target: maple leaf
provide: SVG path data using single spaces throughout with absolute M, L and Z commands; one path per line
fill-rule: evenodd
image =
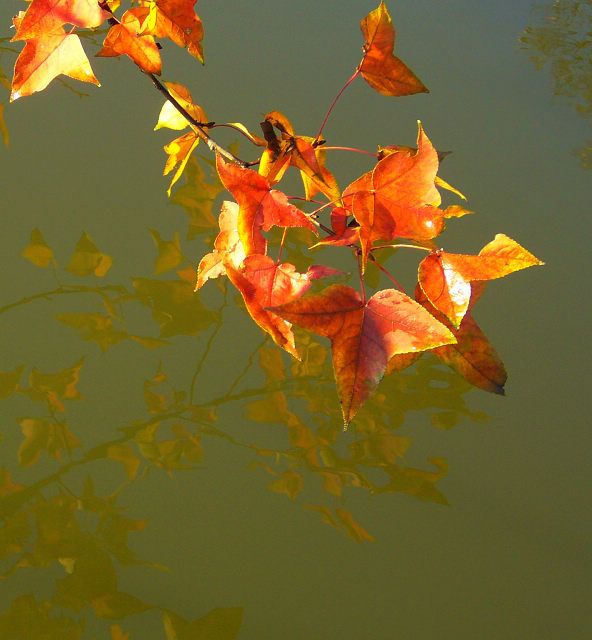
M 515 271 L 543 263 L 516 242 L 503 234 L 497 234 L 494 240 L 483 248 L 478 256 L 446 253 L 442 251 L 432 253 L 420 263 L 418 271 L 418 281 L 427 297 L 434 306 L 445 315 L 454 326 L 458 328 L 468 308 L 471 292 L 470 281 L 483 281 L 503 277 Z
M 59 75 L 65 75 L 71 78 L 101 86 L 94 74 L 79 38 L 76 34 L 67 34 L 61 26 L 56 33 L 49 35 L 45 34 L 27 41 L 15 64 L 10 102 L 19 98 L 45 89 L 52 80 Z M 20 15 L 13 20 L 16 26 L 20 23 Z
M 299 209 L 288 202 L 286 195 L 279 191 L 272 190 L 267 179 L 254 171 L 226 163 L 218 154 L 217 159 L 218 173 L 223 184 L 234 197 L 239 205 L 239 210 L 237 222 L 238 233 L 245 250 L 246 255 L 257 254 L 265 254 L 267 243 L 261 231 L 268 231 L 272 226 L 291 227 L 305 227 L 317 233 L 314 225 L 308 216 Z
M 287 263 L 277 264 L 269 256 L 255 254 L 246 257 L 238 269 L 227 262 L 225 266 L 226 275 L 241 293 L 248 311 L 255 322 L 265 331 L 270 334 L 276 344 L 298 359 L 299 355 L 296 349 L 290 322 L 276 315 L 270 308 L 290 302 L 302 296 L 310 287 L 313 280 L 342 273 L 334 269 L 313 264 L 305 274 L 297 272 L 294 265 Z
M 267 147 L 262 156 L 259 166 L 259 173 L 267 178 L 271 184 L 279 182 L 290 164 L 300 170 L 305 190 L 306 199 L 311 199 L 317 192 L 321 191 L 332 201 L 338 200 L 340 196 L 340 190 L 334 177 L 325 167 L 325 152 L 319 147 L 313 144 L 316 139 L 305 136 L 296 136 L 289 120 L 281 113 L 276 110 L 267 114 L 261 124 L 267 143 Z M 281 138 L 276 137 L 273 127 L 280 131 Z
M 57 35 L 62 32 L 61 25 L 70 24 L 84 28 L 96 28 L 111 16 L 107 11 L 101 9 L 97 0 L 32 0 L 17 27 L 17 32 L 11 41 L 27 40 L 45 35 Z
M 192 153 L 199 143 L 200 139 L 196 132 L 191 131 L 179 137 L 164 145 L 164 150 L 169 156 L 165 164 L 163 175 L 168 175 L 177 166 L 176 170 L 166 193 L 170 196 L 172 188 L 182 174 Z
M 372 171 L 368 172 L 349 185 L 343 193 L 342 200 L 344 207 L 352 213 L 360 225 L 360 237 L 364 266 L 373 241 L 378 239 L 391 240 L 397 237 L 421 240 L 429 240 L 440 234 L 444 227 L 444 212 L 437 207 L 441 202 L 441 197 L 435 185 L 435 180 L 438 167 L 438 155 L 418 121 L 418 147 L 416 152 L 411 150 L 392 153 L 380 160 Z
M 449 328 L 456 338 L 456 343 L 438 347 L 431 350 L 434 354 L 471 384 L 486 391 L 502 395 L 504 394 L 504 385 L 507 379 L 507 373 L 500 357 L 485 335 L 471 316 L 471 309 L 484 289 L 485 282 L 476 281 L 470 284 L 471 294 L 468 309 L 458 327 L 453 326 L 449 319 L 435 307 L 431 303 L 418 283 L 415 292 L 416 300 L 436 318 Z
M 370 86 L 384 95 L 397 96 L 409 95 L 421 92 L 428 92 L 428 90 L 412 71 L 393 53 L 395 37 L 395 30 L 385 4 L 381 2 L 378 8 L 368 14 L 361 22 L 361 29 L 366 41 L 364 47 L 365 55 L 359 67 L 363 77 Z
M 179 104 L 193 119 L 199 123 L 207 123 L 207 117 L 204 110 L 199 106 L 195 104 L 189 90 L 183 84 L 172 82 L 164 82 L 165 86 L 170 94 Z M 153 130 L 157 130 L 164 127 L 176 130 L 182 130 L 191 124 L 189 122 L 169 100 L 166 100 L 159 115 L 158 121 Z
M 151 35 L 140 35 L 142 28 L 141 21 L 137 15 L 138 9 L 131 9 L 124 13 L 119 23 L 112 26 L 109 31 L 103 44 L 103 48 L 97 53 L 97 57 L 116 57 L 123 54 L 127 55 L 146 73 L 161 74 L 161 59 L 159 50 L 154 39 Z
M 451 332 L 420 305 L 401 292 L 391 289 L 380 291 L 364 303 L 356 290 L 344 285 L 333 285 L 318 295 L 300 299 L 271 309 L 274 313 L 296 325 L 330 339 L 333 356 L 333 365 L 344 421 L 347 425 L 377 386 L 383 377 L 390 359 L 397 354 L 421 351 L 456 341 Z
M 214 244 L 214 251 L 203 257 L 198 267 L 198 276 L 195 291 L 202 287 L 208 279 L 212 279 L 226 274 L 225 262 L 237 269 L 246 256 L 244 249 L 240 241 L 237 226 L 239 207 L 237 203 L 224 200 L 218 222 L 220 230 Z
M 203 63 L 203 49 L 201 44 L 204 34 L 202 22 L 193 9 L 198 0 L 156 0 L 148 5 L 137 9 L 137 16 L 143 20 L 143 34 L 148 34 L 160 38 L 168 37 L 179 46 L 187 48 L 189 53 Z

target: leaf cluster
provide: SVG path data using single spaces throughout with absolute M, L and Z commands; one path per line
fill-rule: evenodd
M 76 31 L 110 25 L 98 57 L 128 56 L 166 98 L 155 129 L 190 130 L 167 144 L 165 174 L 174 173 L 168 193 L 185 170 L 201 140 L 216 154 L 216 167 L 222 185 L 234 199 L 224 201 L 218 220 L 219 232 L 212 251 L 201 259 L 197 273 L 196 292 L 210 279 L 225 276 L 240 293 L 250 316 L 277 344 L 295 358 L 300 358 L 292 327 L 296 326 L 330 340 L 334 371 L 344 424 L 348 425 L 385 376 L 410 366 L 422 352 L 432 351 L 474 385 L 501 394 L 507 376 L 500 358 L 470 315 L 485 282 L 542 262 L 512 239 L 500 233 L 476 255 L 446 253 L 435 243 L 449 220 L 471 213 L 459 204 L 442 209 L 441 188 L 465 197 L 438 175 L 441 157 L 419 123 L 416 149 L 392 144 L 379 148 L 369 169 L 341 191 L 327 161 L 332 148 L 322 136 L 324 126 L 341 94 L 359 75 L 380 94 L 396 98 L 428 91 L 412 70 L 394 54 L 395 30 L 384 2 L 362 19 L 363 55 L 359 64 L 329 108 L 316 136 L 298 135 L 287 116 L 277 111 L 267 113 L 258 136 L 238 122 L 218 124 L 208 119 L 187 88 L 175 82 L 160 82 L 162 41 L 171 41 L 203 63 L 203 25 L 195 10 L 196 0 L 139 0 L 126 9 L 116 0 L 32 0 L 27 10 L 14 17 L 15 41 L 26 42 L 16 62 L 11 88 L 11 100 L 42 90 L 59 74 L 99 85 Z M 297 265 L 282 261 L 282 251 L 289 233 L 304 229 L 318 237 L 315 247 L 347 248 L 356 260 L 361 290 L 342 284 L 332 284 L 319 293 L 305 295 L 315 281 L 340 274 L 326 265 L 312 265 L 302 272 Z M 375 256 L 401 248 L 427 253 L 418 266 L 418 283 L 413 295 L 408 295 Z M 259 153 L 255 160 L 245 161 L 217 143 L 211 135 L 219 125 L 239 131 Z M 373 261 L 395 286 L 366 295 L 366 266 Z M 178 242 L 167 242 L 152 230 L 164 270 L 181 256 Z M 90 251 L 81 246 L 80 257 L 72 269 L 101 271 L 108 268 L 108 262 Z M 304 196 L 290 196 L 276 187 L 291 168 L 301 173 Z M 276 226 L 283 231 L 278 246 L 271 246 L 269 231 Z M 51 260 L 47 252 L 40 251 L 38 260 Z

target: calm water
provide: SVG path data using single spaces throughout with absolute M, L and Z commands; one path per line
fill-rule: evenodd
M 159 261 L 155 240 L 183 259 L 176 270 L 192 265 L 209 248 L 208 214 L 198 213 L 200 170 L 211 183 L 211 168 L 203 159 L 169 204 L 162 146 L 175 136 L 168 130 L 152 133 L 162 100 L 126 59 L 92 61 L 103 88 L 70 84 L 90 96 L 81 98 L 55 81 L 49 90 L 4 107 L 11 147 L 0 151 L 1 163 L 0 402 L 2 527 L 0 531 L 0 638 L 232 638 L 421 638 L 590 638 L 590 275 L 590 159 L 580 152 L 592 139 L 590 124 L 590 2 L 559 2 L 559 13 L 517 1 L 492 3 L 419 1 L 387 4 L 398 32 L 396 52 L 420 77 L 432 93 L 400 99 L 382 97 L 359 80 L 342 97 L 324 133 L 330 143 L 374 150 L 378 144 L 414 144 L 418 118 L 438 149 L 453 151 L 439 174 L 466 194 L 476 215 L 451 225 L 441 241 L 451 251 L 473 253 L 502 231 L 548 263 L 493 283 L 474 313 L 510 372 L 505 399 L 473 389 L 430 357 L 383 384 L 370 404 L 343 434 L 326 343 L 308 342 L 304 364 L 297 366 L 273 347 L 237 305 L 235 293 L 210 282 L 198 298 L 191 285 Z M 286 113 L 299 133 L 314 135 L 331 100 L 360 60 L 359 20 L 376 5 L 358 1 L 214 3 L 203 0 L 197 6 L 206 28 L 204 69 L 184 52 L 164 49 L 165 79 L 185 83 L 213 121 L 241 121 L 253 130 L 272 108 Z M 371 167 L 366 157 L 342 153 L 330 165 L 343 186 Z M 417 263 L 396 256 L 388 266 L 410 279 Z M 21 3 L 10 1 L 0 7 L 4 32 Z M 530 58 L 542 49 L 552 56 L 539 70 Z M 20 255 L 30 244 L 29 255 L 50 262 L 41 268 Z M 3 52 L 0 64 L 9 76 L 14 56 Z M 215 216 L 221 197 L 210 187 Z M 328 249 L 315 260 L 336 259 Z

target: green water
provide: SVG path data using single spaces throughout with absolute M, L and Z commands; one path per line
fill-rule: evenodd
M 199 297 L 174 269 L 155 274 L 155 236 L 171 243 L 177 233 L 185 267 L 201 259 L 214 235 L 203 215 L 168 201 L 162 146 L 175 136 L 170 130 L 152 132 L 163 100 L 128 60 L 91 59 L 102 88 L 68 83 L 89 96 L 81 98 L 56 81 L 44 92 L 4 105 L 11 146 L 0 150 L 0 203 L 3 219 L 0 258 L 0 491 L 3 521 L 0 530 L 0 638 L 143 638 L 341 638 L 583 639 L 590 637 L 589 247 L 590 171 L 580 150 L 590 145 L 590 3 L 558 2 L 554 14 L 521 0 L 509 3 L 438 2 L 388 3 L 397 31 L 396 52 L 429 87 L 431 93 L 396 99 L 378 95 L 359 79 L 345 92 L 324 132 L 330 144 L 375 150 L 377 145 L 415 144 L 418 118 L 437 149 L 452 151 L 438 173 L 468 196 L 468 208 L 478 213 L 450 224 L 441 241 L 448 251 L 474 253 L 502 231 L 547 263 L 492 283 L 474 313 L 510 372 L 504 398 L 474 389 L 430 356 L 384 383 L 344 434 L 326 342 L 306 342 L 302 365 L 281 354 L 243 312 L 234 290 L 209 282 Z M 200 1 L 197 8 L 206 30 L 204 67 L 171 45 L 163 50 L 164 79 L 185 83 L 212 121 L 241 121 L 253 131 L 268 110 L 283 111 L 301 134 L 315 135 L 328 105 L 360 60 L 359 19 L 376 6 L 362 2 L 241 3 Z M 342 153 L 330 165 L 342 187 L 372 166 L 366 156 Z M 36 228 L 54 254 L 47 267 L 37 266 L 21 255 Z M 388 264 L 408 284 L 418 263 L 396 255 Z M 4 32 L 23 3 L 10 1 L 0 8 Z M 313 259 L 352 269 L 334 250 L 322 250 Z M 103 253 L 114 261 L 105 276 L 92 274 Z M 198 163 L 207 183 L 213 180 L 205 147 Z M 8 76 L 15 56 L 3 52 L 0 62 Z M 211 208 L 216 217 L 223 194 L 218 194 Z M 222 133 L 223 144 L 236 140 L 234 133 Z

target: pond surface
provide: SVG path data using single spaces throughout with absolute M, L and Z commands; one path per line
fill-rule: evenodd
M 419 119 L 436 148 L 451 151 L 438 174 L 465 194 L 475 214 L 450 224 L 441 241 L 448 251 L 476 253 L 499 232 L 514 238 L 547 264 L 491 283 L 474 314 L 510 373 L 504 398 L 476 389 L 428 355 L 400 374 L 389 376 L 344 433 L 327 342 L 304 338 L 301 364 L 283 355 L 246 315 L 234 290 L 218 280 L 193 294 L 194 266 L 210 248 L 222 197 L 204 146 L 168 201 L 162 146 L 174 137 L 170 130 L 153 131 L 163 99 L 127 59 L 91 59 L 103 87 L 59 83 L 4 107 L 11 145 L 1 149 L 0 409 L 2 526 L 0 530 L 0 638 L 290 638 L 433 638 L 591 638 L 590 609 L 590 198 L 591 2 L 534 5 L 525 1 L 487 3 L 426 1 L 387 4 L 397 31 L 396 51 L 431 91 L 402 99 L 381 96 L 359 79 L 342 96 L 324 132 L 330 144 L 373 150 L 379 145 L 414 145 Z M 171 45 L 164 48 L 164 79 L 184 83 L 212 121 L 243 123 L 255 131 L 264 114 L 275 109 L 286 114 L 298 132 L 314 136 L 330 102 L 358 64 L 362 42 L 358 21 L 376 6 L 361 1 L 202 2 L 196 7 L 205 24 L 205 67 Z M 373 166 L 369 156 L 336 151 L 331 167 L 342 187 Z M 411 286 L 417 260 L 396 254 L 387 266 Z M 352 262 L 339 263 L 337 250 L 323 249 L 313 259 L 354 271 Z M 21 2 L 3 2 L 0 12 L 5 33 Z M 9 77 L 15 55 L 3 51 L 0 64 Z M 237 140 L 234 132 L 219 135 L 225 145 Z

